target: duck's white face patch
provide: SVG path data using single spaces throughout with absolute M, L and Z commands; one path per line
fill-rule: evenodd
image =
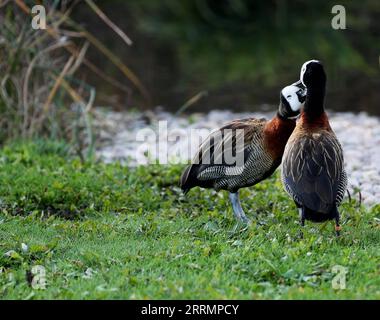
M 299 111 L 302 105 L 297 94 L 297 93 L 300 89 L 300 88 L 296 86 L 291 85 L 282 89 L 281 93 L 284 98 L 288 101 L 290 107 L 294 112 Z
M 300 73 L 300 79 L 303 85 L 305 85 L 303 80 L 303 76 L 306 71 L 307 65 L 312 62 L 316 62 L 319 63 L 319 61 L 317 60 L 311 60 L 307 61 L 302 65 Z

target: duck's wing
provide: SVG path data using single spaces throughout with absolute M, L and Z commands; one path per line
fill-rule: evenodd
M 228 158 L 226 162 L 226 155 L 234 157 L 244 157 L 243 161 L 246 161 L 249 148 L 254 142 L 254 140 L 259 140 L 263 133 L 264 128 L 267 121 L 266 119 L 247 118 L 245 119 L 235 120 L 228 123 L 222 127 L 212 132 L 199 147 L 198 151 L 192 161 L 192 164 L 187 167 L 182 174 L 180 184 L 182 189 L 186 192 L 194 186 L 199 185 L 206 187 L 213 187 L 212 180 L 222 178 L 225 174 L 226 168 L 235 165 L 235 163 L 229 163 Z M 203 177 L 201 184 L 198 178 L 200 174 L 206 170 L 210 171 L 210 168 L 212 172 L 207 176 L 213 179 Z M 210 183 L 203 181 L 210 180 Z
M 340 182 L 338 186 L 336 201 L 337 206 L 339 206 L 342 201 L 347 190 L 348 179 L 347 178 L 347 174 L 345 170 L 343 170 L 341 174 Z
M 235 120 L 212 132 L 208 137 L 201 145 L 198 152 L 194 158 L 193 163 L 198 163 L 207 165 L 222 165 L 224 166 L 235 165 L 235 163 L 230 163 L 237 157 L 244 157 L 246 160 L 246 153 L 251 145 L 262 138 L 264 128 L 267 121 L 266 119 L 247 118 L 245 119 Z
M 345 188 L 346 181 L 344 169 L 342 148 L 334 133 L 329 131 L 323 131 L 318 133 L 295 135 L 295 139 L 290 139 L 285 149 L 282 166 L 282 179 L 286 190 L 293 198 L 297 203 L 317 212 L 325 213 L 329 213 L 340 198 L 341 190 Z

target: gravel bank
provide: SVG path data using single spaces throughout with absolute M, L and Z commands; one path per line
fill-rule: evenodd
M 273 112 L 269 113 L 235 113 L 228 111 L 221 111 L 215 110 L 205 114 L 196 113 L 188 117 L 174 117 L 171 113 L 161 112 L 131 113 L 106 111 L 98 108 L 95 113 L 95 125 L 99 130 L 99 142 L 96 156 L 106 162 L 120 161 L 128 165 L 147 164 L 148 160 L 145 152 L 147 147 L 157 146 L 158 141 L 162 142 L 167 140 L 166 136 L 162 129 L 166 125 L 161 122 L 161 131 L 159 125 L 160 121 L 167 121 L 167 129 L 168 135 L 172 141 L 168 145 L 168 153 L 160 144 L 157 150 L 156 158 L 164 159 L 167 153 L 170 160 L 178 160 L 185 161 L 192 157 L 198 143 L 194 137 L 189 137 L 190 129 L 205 129 L 212 130 L 231 120 L 248 117 L 269 118 L 273 116 Z M 380 119 L 363 113 L 356 114 L 350 113 L 329 113 L 330 122 L 344 149 L 345 163 L 349 180 L 349 189 L 352 194 L 357 194 L 357 190 L 360 190 L 363 202 L 368 205 L 380 203 Z M 151 137 L 152 141 L 135 141 L 138 135 L 145 136 L 148 132 L 147 127 L 151 134 L 156 133 L 157 137 Z M 191 141 L 191 150 L 188 148 Z M 140 131 L 145 128 L 146 132 Z M 173 154 L 178 156 L 173 158 Z

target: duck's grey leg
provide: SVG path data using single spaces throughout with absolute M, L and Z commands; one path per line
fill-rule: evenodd
M 238 220 L 244 223 L 249 223 L 250 221 L 246 216 L 241 206 L 241 205 L 239 197 L 239 193 L 238 191 L 235 193 L 229 193 L 229 197 L 231 202 L 234 214 L 237 220 Z
M 304 211 L 303 207 L 299 208 L 298 207 L 299 212 L 300 224 L 302 227 L 305 225 L 305 220 Z
M 299 214 L 300 223 L 301 227 L 300 234 L 300 238 L 303 239 L 303 233 L 302 228 L 303 228 L 305 224 L 305 220 L 304 207 L 300 207 L 298 208 Z

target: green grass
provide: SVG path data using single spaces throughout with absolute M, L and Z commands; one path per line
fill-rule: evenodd
M 182 166 L 153 166 L 128 169 L 117 164 L 85 163 L 69 156 L 64 145 L 42 141 L 32 144 L 15 144 L 7 146 L 0 152 L 0 299 L 120 299 L 139 298 L 214 299 L 358 299 L 380 299 L 379 255 L 379 219 L 380 205 L 367 209 L 359 206 L 356 201 L 346 202 L 341 206 L 343 229 L 341 238 L 335 238 L 332 223 L 322 224 L 306 223 L 303 240 L 299 236 L 299 228 L 296 208 L 284 192 L 277 175 L 254 187 L 242 190 L 242 201 L 248 216 L 254 221 L 251 227 L 245 228 L 234 221 L 226 193 L 195 189 L 184 198 L 177 185 Z M 47 286 L 45 290 L 34 290 L 30 284 L 30 271 L 34 265 L 42 265 L 46 270 Z M 333 265 L 342 265 L 348 269 L 346 290 L 332 289 Z M 22 251 L 22 242 L 29 247 Z

